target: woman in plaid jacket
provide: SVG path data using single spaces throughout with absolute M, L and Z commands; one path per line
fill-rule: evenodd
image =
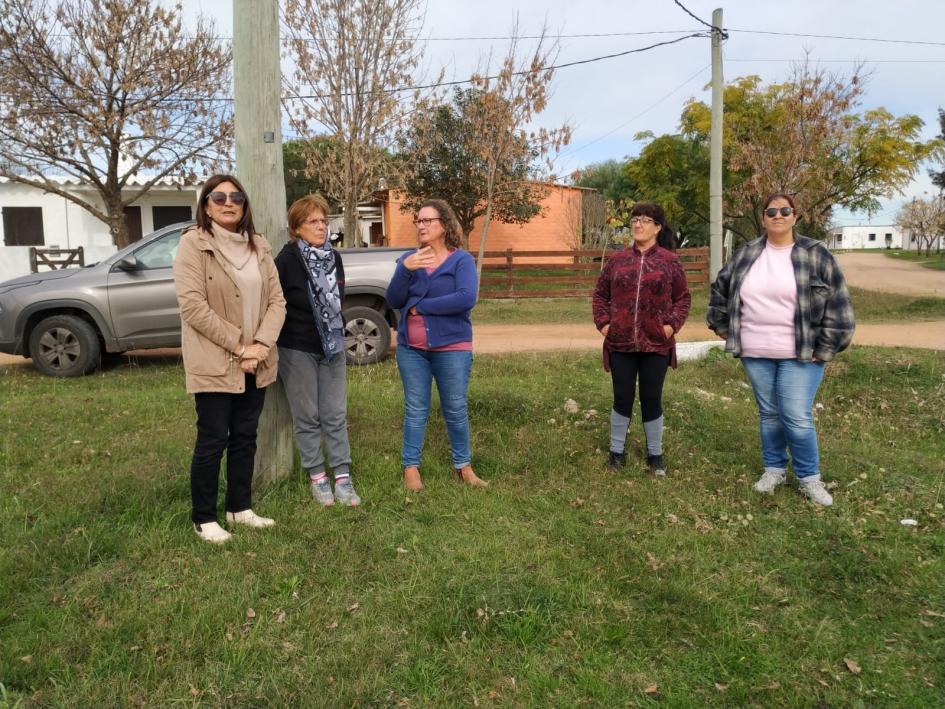
M 793 197 L 778 192 L 766 200 L 763 218 L 766 233 L 741 248 L 721 271 L 711 288 L 706 324 L 726 342 L 726 351 L 741 358 L 754 392 L 760 415 L 760 432 L 764 472 L 753 488 L 768 495 L 785 481 L 789 450 L 800 489 L 811 501 L 825 506 L 833 503 L 821 480 L 818 444 L 811 409 L 824 373 L 824 364 L 850 345 L 855 325 L 851 300 L 842 272 L 831 252 L 820 242 L 793 232 L 797 216 Z

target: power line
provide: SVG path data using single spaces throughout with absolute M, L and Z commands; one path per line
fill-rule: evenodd
M 725 30 L 701 19 L 693 13 L 678 0 L 674 0 L 675 4 L 696 21 L 709 28 L 714 32 L 719 32 L 724 40 L 729 36 Z
M 870 37 L 862 37 L 830 35 L 754 30 L 728 28 L 728 32 L 738 32 L 748 34 L 761 34 L 765 35 L 813 38 L 833 39 L 855 41 L 864 41 L 886 43 L 919 45 L 932 46 L 945 46 L 945 42 L 936 42 L 913 40 L 894 39 Z
M 861 63 L 865 64 L 888 63 L 945 63 L 945 59 L 836 59 L 819 59 L 815 57 L 811 57 L 811 63 Z M 800 61 L 797 59 L 752 58 L 732 58 L 726 57 L 726 62 L 779 62 L 788 63 Z

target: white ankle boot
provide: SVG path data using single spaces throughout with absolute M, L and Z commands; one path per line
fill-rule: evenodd
M 216 521 L 198 524 L 194 524 L 194 529 L 198 536 L 205 541 L 216 544 L 221 544 L 230 539 L 232 535 L 222 528 Z
M 273 519 L 260 516 L 255 514 L 252 509 L 249 509 L 238 512 L 226 512 L 226 519 L 228 523 L 241 524 L 255 528 L 260 528 L 271 527 L 275 525 L 275 521 Z

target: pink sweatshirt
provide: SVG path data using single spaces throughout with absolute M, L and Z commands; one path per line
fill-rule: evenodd
M 758 258 L 751 266 L 739 291 L 741 303 L 741 356 L 777 359 L 791 359 L 796 357 L 795 326 L 795 315 L 797 304 L 797 288 L 791 256 L 794 245 L 776 246 L 768 243 Z

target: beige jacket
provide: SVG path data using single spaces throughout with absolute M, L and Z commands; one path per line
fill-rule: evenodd
M 232 267 L 219 253 L 211 234 L 198 228 L 191 228 L 182 235 L 174 263 L 175 286 L 182 319 L 182 347 L 187 393 L 216 392 L 240 393 L 245 390 L 244 375 L 234 354 L 241 350 L 243 310 L 239 300 L 240 294 L 230 274 Z M 253 339 L 271 348 L 268 357 L 257 366 L 256 385 L 265 388 L 277 378 L 278 351 L 275 345 L 285 317 L 285 302 L 269 244 L 263 236 L 254 233 L 252 237 L 262 279 L 259 319 Z

